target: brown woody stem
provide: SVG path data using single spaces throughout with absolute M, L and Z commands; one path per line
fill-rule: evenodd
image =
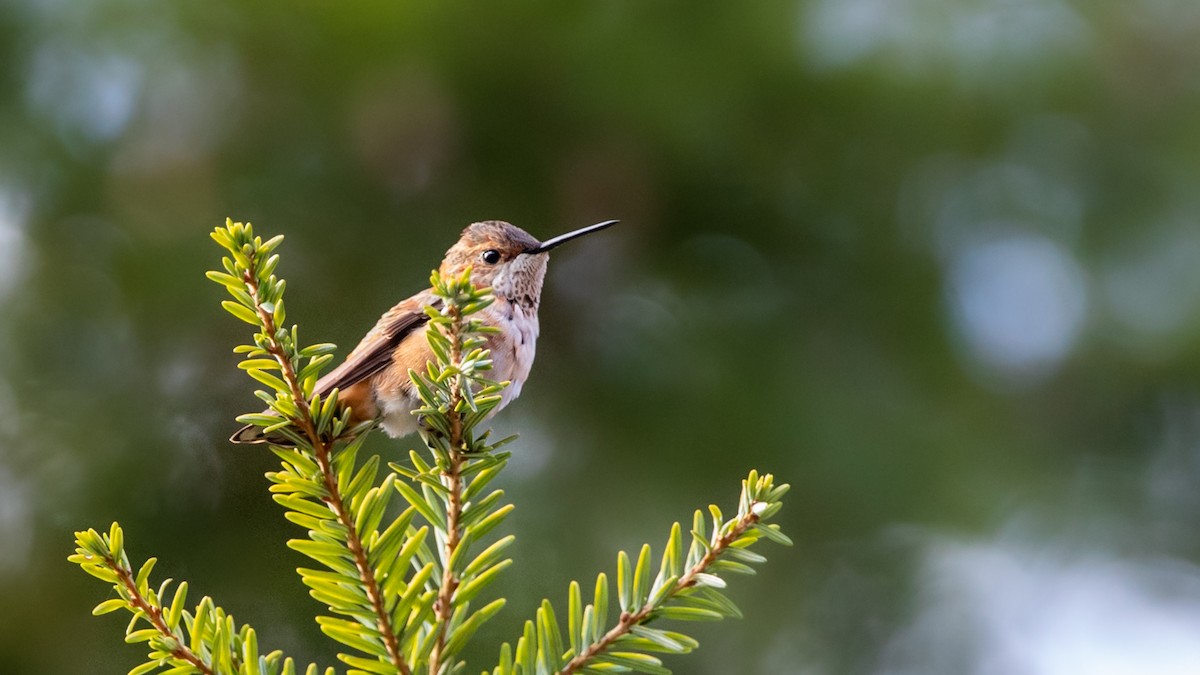
M 150 622 L 160 634 L 175 641 L 176 647 L 170 652 L 173 657 L 186 661 L 198 670 L 204 675 L 213 675 L 214 671 L 202 661 L 200 657 L 183 644 L 175 634 L 168 627 L 161 608 L 153 605 L 141 594 L 137 587 L 132 571 L 121 566 L 112 557 L 106 556 L 104 560 L 106 565 L 117 574 L 119 580 L 129 594 L 130 598 L 130 604 L 145 615 Z
M 451 561 L 461 541 L 459 522 L 462 514 L 463 485 L 461 471 L 466 461 L 460 451 L 464 444 L 462 414 L 458 409 L 462 401 L 462 375 L 458 374 L 456 378 L 447 416 L 450 422 L 449 455 L 449 465 L 443 473 L 443 481 L 449 491 L 447 511 L 446 538 L 444 548 L 443 574 L 434 607 L 435 616 L 438 622 L 438 634 L 437 641 L 430 655 L 429 673 L 436 674 L 441 666 L 446 644 L 448 626 L 453 614 L 453 601 L 459 582 L 451 565 Z M 455 368 L 461 365 L 463 348 L 461 314 L 455 305 L 448 309 L 454 321 L 450 357 L 451 363 Z
M 376 617 L 376 626 L 382 636 L 391 662 L 402 675 L 411 675 L 411 670 L 401 652 L 398 638 L 392 626 L 378 582 L 368 560 L 364 545 L 358 535 L 352 515 L 345 505 L 332 464 L 330 443 L 319 435 L 313 420 L 312 413 L 290 360 L 275 338 L 276 330 L 273 314 L 265 310 L 260 301 L 253 270 L 248 270 L 243 278 L 251 295 L 268 342 L 266 348 L 280 365 L 281 373 L 300 414 L 293 422 L 298 425 L 313 447 L 324 484 L 326 495 L 323 500 L 347 532 L 347 545 Z

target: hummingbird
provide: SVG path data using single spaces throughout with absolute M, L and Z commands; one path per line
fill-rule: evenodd
M 493 414 L 518 397 L 532 367 L 539 332 L 538 311 L 549 252 L 563 243 L 613 226 L 618 220 L 608 220 L 541 241 L 508 222 L 492 220 L 474 223 L 466 227 L 455 244 L 448 249 L 438 271 L 444 276 L 460 276 L 469 266 L 471 281 L 478 287 L 490 287 L 495 301 L 474 317 L 499 330 L 487 338 L 492 360 L 492 379 L 510 382 Z M 352 409 L 348 426 L 375 420 L 391 437 L 400 437 L 416 431 L 419 422 L 412 412 L 421 405 L 408 371 L 422 372 L 434 356 L 426 337 L 428 318 L 423 309 L 428 305 L 439 306 L 439 300 L 428 289 L 406 298 L 385 312 L 340 365 L 318 380 L 313 391 L 324 397 L 337 388 L 339 401 Z M 229 440 L 239 444 L 284 442 L 252 424 L 239 429 Z

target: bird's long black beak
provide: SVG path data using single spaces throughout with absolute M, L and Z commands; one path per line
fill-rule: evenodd
M 544 253 L 570 240 L 595 232 L 605 229 L 619 222 L 618 220 L 609 220 L 581 228 L 552 238 L 543 242 L 538 247 L 527 249 L 523 253 L 535 254 L 533 253 Z

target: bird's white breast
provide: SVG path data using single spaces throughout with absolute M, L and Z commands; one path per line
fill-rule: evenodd
M 527 307 L 517 303 L 501 300 L 494 305 L 498 314 L 495 323 L 502 331 L 492 339 L 493 371 L 488 377 L 498 381 L 508 381 L 512 384 L 503 391 L 497 411 L 519 396 L 532 367 L 536 351 L 536 343 L 539 333 L 539 326 L 536 307 Z

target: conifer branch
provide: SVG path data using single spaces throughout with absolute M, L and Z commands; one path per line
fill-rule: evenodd
M 429 673 L 435 674 L 447 669 L 453 652 L 460 648 L 466 637 L 503 604 L 494 603 L 479 612 L 469 631 L 456 639 L 451 635 L 464 624 L 468 603 L 459 601 L 458 590 L 479 577 L 472 572 L 498 573 L 509 561 L 498 563 L 494 570 L 466 565 L 466 550 L 481 534 L 477 527 L 474 537 L 463 523 L 467 492 L 477 493 L 503 466 L 504 457 L 493 456 L 494 445 L 487 445 L 482 437 L 474 437 L 471 431 L 500 400 L 499 393 L 507 383 L 494 383 L 480 375 L 492 367 L 484 336 L 493 330 L 468 317 L 493 302 L 488 289 L 479 289 L 470 284 L 469 270 L 459 278 L 443 278 L 436 274 L 430 279 L 436 295 L 444 300 L 441 312 L 430 308 L 431 326 L 427 337 L 440 362 L 424 375 L 411 373 L 425 407 L 415 413 L 422 415 L 421 434 L 434 457 L 437 482 L 443 487 L 432 495 L 441 503 L 438 511 L 444 512 L 444 522 L 432 521 L 442 543 L 440 552 L 441 576 L 436 590 L 434 639 L 429 658 Z M 501 494 L 498 490 L 487 498 L 492 504 Z M 463 476 L 471 468 L 475 479 Z M 472 594 L 480 587 L 474 584 Z
M 252 343 L 234 349 L 245 357 L 238 366 L 269 389 L 254 392 L 270 409 L 238 417 L 239 422 L 262 428 L 260 435 L 282 461 L 282 469 L 268 473 L 272 498 L 285 508 L 285 518 L 307 530 L 307 538 L 288 540 L 288 546 L 319 563 L 324 569 L 297 569 L 310 594 L 335 614 L 316 617 L 322 632 L 358 653 L 338 653 L 351 675 L 459 675 L 466 670 L 459 654 L 480 628 L 506 605 L 502 597 L 473 609 L 471 605 L 513 561 L 503 555 L 516 538 L 504 535 L 479 551 L 472 550 L 513 511 L 502 490 L 487 488 L 506 466 L 509 455 L 479 427 L 502 402 L 505 383 L 487 379 L 492 363 L 487 340 L 498 330 L 474 316 L 495 301 L 489 289 L 473 286 L 469 269 L 456 276 L 431 275 L 431 291 L 438 301 L 424 308 L 432 360 L 409 376 L 421 404 L 414 412 L 428 455 L 411 450 L 407 466 L 393 462 L 379 481 L 380 457 L 357 460 L 372 421 L 349 429 L 350 411 L 338 403 L 338 391 L 313 395 L 314 384 L 336 348 L 328 343 L 300 347 L 296 326 L 284 327 L 283 282 L 274 275 L 281 236 L 264 241 L 246 224 L 228 222 L 211 235 L 228 252 L 221 271 L 207 273 L 234 298 L 221 303 L 228 312 L 257 329 Z M 752 472 L 744 482 L 736 516 L 727 519 L 711 505 L 711 535 L 704 513 L 696 511 L 686 552 L 679 523 L 671 529 L 657 577 L 650 576 L 650 546 L 643 546 L 635 562 L 621 551 L 616 578 L 619 615 L 609 626 L 609 584 L 605 574 L 598 575 L 593 603 L 584 606 L 578 582 L 570 583 L 565 634 L 549 601 L 544 601 L 512 650 L 506 643 L 493 675 L 585 675 L 608 672 L 670 673 L 650 652 L 687 653 L 698 644 L 685 634 L 649 625 L 658 620 L 713 620 L 741 613 L 722 593 L 725 573 L 754 573 L 750 565 L 766 560 L 747 548 L 761 538 L 790 543 L 769 518 L 779 510 L 787 485 L 775 485 L 772 475 Z M 111 584 L 118 597 L 98 604 L 96 615 L 124 608 L 133 614 L 126 640 L 150 645 L 149 660 L 131 671 L 131 675 L 298 675 L 296 664 L 277 651 L 260 656 L 254 629 L 236 622 L 206 597 L 191 612 L 184 608 L 188 585 L 181 582 L 167 602 L 168 579 L 156 592 L 148 586 L 153 557 L 135 575 L 124 552 L 122 531 L 115 522 L 107 535 L 91 530 L 77 533 L 77 549 L 70 559 L 85 571 Z M 398 493 L 408 506 L 385 521 L 390 499 Z M 303 675 L 323 675 L 316 665 L 307 666 Z
M 717 506 L 709 506 L 713 529 L 709 535 L 705 515 L 697 510 L 693 519 L 691 546 L 685 556 L 680 523 L 675 523 L 664 548 L 658 574 L 651 580 L 651 547 L 643 545 L 635 565 L 624 551 L 618 554 L 617 587 L 620 612 L 615 626 L 605 628 L 609 609 L 609 586 L 606 574 L 598 575 L 593 603 L 583 606 L 579 584 L 571 582 L 568 597 L 568 619 L 565 637 L 548 600 L 538 609 L 534 620 L 526 622 L 525 629 L 514 650 L 503 644 L 499 663 L 491 675 L 569 675 L 598 672 L 640 672 L 658 675 L 670 673 L 658 658 L 646 652 L 688 653 L 699 645 L 695 640 L 682 633 L 648 625 L 660 619 L 699 621 L 741 616 L 740 610 L 721 591 L 726 585 L 722 573 L 754 573 L 748 563 L 762 563 L 766 558 L 747 549 L 761 537 L 789 546 L 790 540 L 773 525 L 765 522 L 782 507 L 780 500 L 790 486 L 774 484 L 773 476 L 752 471 L 743 482 L 737 515 L 726 520 Z
M 691 567 L 658 602 L 650 601 L 634 612 L 622 611 L 617 625 L 604 634 L 601 639 L 570 660 L 558 674 L 563 675 L 571 675 L 601 654 L 609 650 L 619 640 L 630 633 L 634 628 L 647 622 L 661 605 L 669 601 L 683 591 L 696 585 L 698 576 L 707 572 L 711 566 L 725 550 L 759 520 L 759 515 L 752 510 L 739 518 L 733 528 L 726 534 L 719 537 L 701 560 Z
M 278 651 L 260 656 L 255 631 L 245 624 L 239 628 L 231 617 L 208 597 L 203 597 L 191 612 L 185 607 L 188 591 L 187 582 L 179 583 L 167 601 L 171 580 L 166 580 L 155 591 L 149 580 L 157 559 L 149 558 L 135 573 L 124 550 L 124 533 L 118 524 L 114 523 L 104 535 L 93 529 L 76 532 L 76 551 L 68 559 L 80 565 L 84 571 L 111 584 L 117 597 L 102 602 L 92 611 L 96 616 L 124 609 L 133 615 L 126 631 L 126 642 L 145 642 L 149 648 L 149 660 L 131 670 L 131 675 L 142 675 L 157 671 L 179 674 L 220 675 L 298 675 L 295 663 Z M 308 675 L 319 675 L 319 668 L 310 664 L 304 672 Z M 332 669 L 327 669 L 324 675 L 333 675 Z
M 326 492 L 323 500 L 346 531 L 346 544 L 352 556 L 360 579 L 376 616 L 377 628 L 382 638 L 391 662 L 402 675 L 411 675 L 411 670 L 400 650 L 399 641 L 394 631 L 374 571 L 369 563 L 363 543 L 357 533 L 353 515 L 347 510 L 331 461 L 331 442 L 318 433 L 307 398 L 298 379 L 290 357 L 276 339 L 275 310 L 269 311 L 259 297 L 257 280 L 258 274 L 252 261 L 244 273 L 243 278 L 267 339 L 262 346 L 279 364 L 282 378 L 298 408 L 298 414 L 292 421 L 299 425 L 313 448 Z

